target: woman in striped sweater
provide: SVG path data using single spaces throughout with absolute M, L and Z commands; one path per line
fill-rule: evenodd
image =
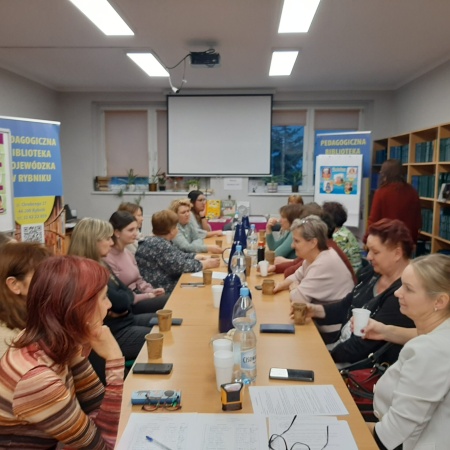
M 18 337 L 0 361 L 0 448 L 28 449 L 56 449 L 59 442 L 67 448 L 99 450 L 114 448 L 120 413 L 123 385 L 124 360 L 120 348 L 108 328 L 103 325 L 103 320 L 111 304 L 106 294 L 110 272 L 95 261 L 72 256 L 51 257 L 39 265 L 30 284 L 27 302 L 28 315 L 25 329 Z M 92 348 L 106 360 L 106 389 L 102 385 L 85 356 Z

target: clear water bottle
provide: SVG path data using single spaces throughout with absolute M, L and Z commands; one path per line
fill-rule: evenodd
M 251 224 L 251 226 L 248 237 L 247 238 L 247 256 L 251 256 L 252 266 L 256 266 L 257 262 L 258 239 L 258 233 L 257 233 L 255 228 L 255 224 Z
M 243 286 L 240 291 L 240 296 L 235 305 L 233 311 L 233 317 L 232 321 L 235 328 L 235 332 L 233 338 L 234 366 L 233 374 L 235 381 L 240 381 L 245 384 L 250 384 L 256 380 L 256 337 L 253 328 L 256 324 L 256 312 L 249 294 L 249 289 Z
M 242 283 L 244 283 L 246 279 L 245 275 L 246 267 L 246 262 L 245 257 L 242 251 L 242 246 L 238 244 L 234 253 L 231 259 L 231 272 L 239 277 Z

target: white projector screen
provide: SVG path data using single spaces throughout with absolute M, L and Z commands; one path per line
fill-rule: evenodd
M 271 131 L 272 95 L 223 95 L 201 96 L 178 96 L 168 96 L 168 174 L 174 176 L 262 176 L 271 174 Z

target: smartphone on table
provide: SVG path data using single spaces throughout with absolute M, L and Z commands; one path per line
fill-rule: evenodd
M 269 374 L 269 379 L 275 379 L 293 381 L 305 381 L 314 382 L 314 372 L 311 370 L 303 370 L 280 368 L 271 368 Z

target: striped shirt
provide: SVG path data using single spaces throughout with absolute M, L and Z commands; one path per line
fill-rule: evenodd
M 97 450 L 114 448 L 120 414 L 123 385 L 124 358 L 106 361 L 106 388 L 103 387 L 88 360 L 80 355 L 76 357 L 69 365 L 58 365 L 46 354 L 37 343 L 24 348 L 10 348 L 0 361 L 0 449 L 55 449 L 58 443 L 63 443 L 68 448 Z

